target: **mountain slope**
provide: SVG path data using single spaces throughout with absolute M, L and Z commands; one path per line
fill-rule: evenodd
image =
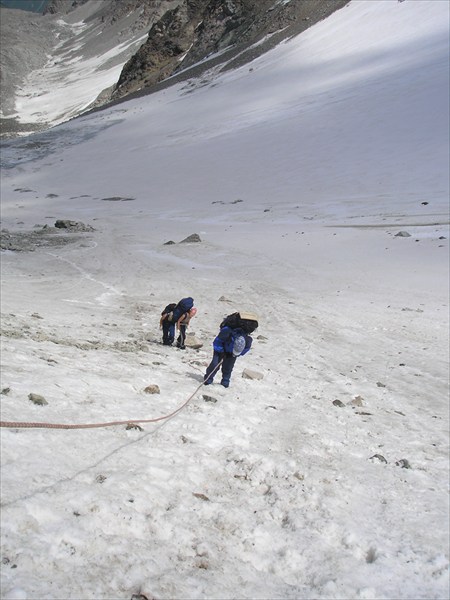
M 285 39 L 300 32 L 345 5 L 345 0 L 299 0 L 295 2 L 274 2 L 270 0 L 239 0 L 224 2 L 217 0 L 161 0 L 149 2 L 142 0 L 105 0 L 100 3 L 95 0 L 72 1 L 68 2 L 50 2 L 44 16 L 34 15 L 29 28 L 30 13 L 2 9 L 1 29 L 2 39 L 2 71 L 5 75 L 2 84 L 2 119 L 0 123 L 2 136 L 44 129 L 73 117 L 96 105 L 123 98 L 133 92 L 148 93 L 158 83 L 177 73 L 178 80 L 202 73 L 205 69 L 220 65 L 231 68 L 249 61 Z
M 47 132 L 4 144 L 1 190 L 3 238 L 28 249 L 2 252 L 2 419 L 9 422 L 80 424 L 139 421 L 140 427 L 115 426 L 75 430 L 10 427 L 2 428 L 2 596 L 6 598 L 135 598 L 407 599 L 448 597 L 448 442 L 449 316 L 448 113 L 449 63 L 447 2 L 355 2 L 239 69 L 205 75 L 70 121 Z M 250 353 L 237 359 L 230 386 L 199 387 L 212 354 L 212 343 L 224 314 L 243 309 L 258 312 L 260 324 Z M 198 312 L 189 329 L 203 346 L 182 351 L 160 345 L 159 317 L 166 303 L 193 295 Z M 61 232 L 53 226 L 56 219 L 75 220 L 95 229 Z M 34 405 L 28 394 L 40 394 L 49 404 Z M 243 377 L 244 369 L 257 372 L 262 380 Z M 201 242 L 180 243 L 195 231 Z M 173 418 L 149 422 L 172 413 L 187 403 Z M 150 385 L 159 385 L 160 394 L 149 394 Z

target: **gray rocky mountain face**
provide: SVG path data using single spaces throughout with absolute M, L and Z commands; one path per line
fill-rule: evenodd
M 348 0 L 80 0 L 50 0 L 43 15 L 31 14 L 24 11 L 1 8 L 0 31 L 2 42 L 1 65 L 1 105 L 0 132 L 2 136 L 13 137 L 22 131 L 45 130 L 53 123 L 24 124 L 13 114 L 17 90 L 30 73 L 40 69 L 45 73 L 46 64 L 52 61 L 87 60 L 102 56 L 119 47 L 127 47 L 115 59 L 117 65 L 123 65 L 118 81 L 111 88 L 97 89 L 97 99 L 90 108 L 121 101 L 131 95 L 142 95 L 178 81 L 200 75 L 213 67 L 218 71 L 237 67 L 254 59 L 285 39 L 294 36 L 347 4 Z M 75 45 L 72 25 L 84 22 L 84 28 Z M 62 79 L 57 85 L 65 85 Z M 142 44 L 142 35 L 146 36 Z
M 150 30 L 147 40 L 124 67 L 116 87 L 112 94 L 112 99 L 126 96 L 132 92 L 148 88 L 178 73 L 183 73 L 182 78 L 199 74 L 204 70 L 221 63 L 224 68 L 232 68 L 246 63 L 267 51 L 281 41 L 299 33 L 347 4 L 349 0 L 293 0 L 289 2 L 270 0 L 182 0 L 176 8 L 167 12 Z M 193 71 L 185 71 L 217 52 L 222 52 L 217 58 L 207 61 Z

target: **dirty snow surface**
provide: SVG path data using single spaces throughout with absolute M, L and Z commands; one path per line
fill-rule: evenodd
M 448 597 L 448 336 L 448 228 L 448 2 L 407 1 L 356 1 L 249 65 L 227 74 L 189 82 L 75 120 L 38 135 L 3 145 L 2 226 L 17 243 L 2 252 L 2 422 L 1 436 L 2 598 L 9 599 L 312 599 L 424 599 Z M 209 388 L 201 385 L 222 317 L 239 309 L 259 313 L 252 351 L 237 360 L 229 389 L 220 386 L 220 375 Z M 191 295 L 199 311 L 189 327 L 189 346 L 184 351 L 162 345 L 158 319 L 165 305 Z M 93 424 L 122 422 L 101 428 L 22 428 L 15 423 Z M 53 229 L 57 218 L 86 224 L 86 231 Z M 243 370 L 257 372 L 263 378 L 245 379 Z M 201 242 L 179 243 L 196 232 Z

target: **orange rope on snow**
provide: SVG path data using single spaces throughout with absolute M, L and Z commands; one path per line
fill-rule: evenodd
M 133 419 L 100 423 L 82 424 L 64 424 L 40 422 L 18 422 L 0 421 L 0 427 L 15 428 L 38 428 L 61 429 L 83 429 L 109 427 L 117 425 L 131 425 L 141 423 L 150 423 L 168 419 L 174 416 L 182 410 L 192 399 L 201 387 L 204 385 L 205 381 L 202 382 L 182 405 L 172 412 L 170 414 L 151 419 Z M 220 361 L 216 368 L 212 371 L 211 375 L 213 375 L 219 368 L 223 361 Z

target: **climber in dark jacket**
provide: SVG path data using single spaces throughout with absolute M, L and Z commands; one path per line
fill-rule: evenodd
M 221 360 L 223 360 L 221 369 L 222 373 L 221 385 L 227 388 L 230 383 L 231 374 L 237 357 L 245 355 L 250 350 L 252 343 L 252 337 L 240 328 L 231 328 L 228 326 L 223 326 L 214 341 L 213 346 L 214 351 L 212 360 L 207 369 L 204 378 L 205 385 L 212 384 L 216 373 L 215 369 L 217 368 Z

